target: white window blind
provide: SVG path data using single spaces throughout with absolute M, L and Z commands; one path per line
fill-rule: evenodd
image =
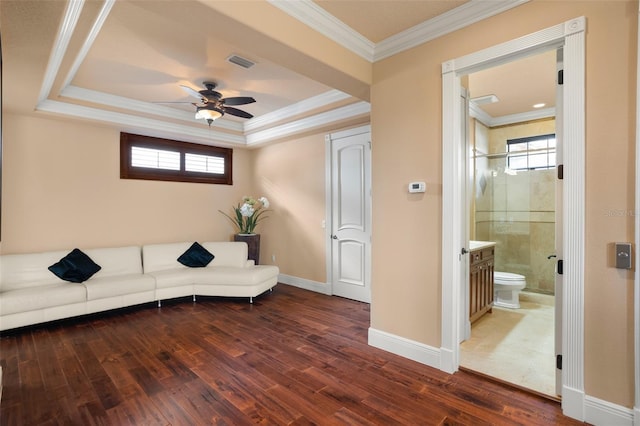
M 145 148 L 134 146 L 131 149 L 131 163 L 133 167 L 139 167 L 159 169 L 170 170 L 180 170 L 180 153 L 173 151 Z
M 185 170 L 191 172 L 198 172 L 216 174 L 224 174 L 225 170 L 225 161 L 223 157 L 212 156 L 196 154 L 186 153 L 185 156 Z

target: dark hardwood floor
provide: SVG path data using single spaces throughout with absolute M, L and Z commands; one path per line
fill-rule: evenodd
M 331 297 L 280 284 L 273 291 L 255 299 L 252 306 L 244 299 L 200 298 L 195 304 L 186 299 L 163 302 L 162 308 L 145 306 L 4 333 L 0 341 L 0 362 L 3 368 L 4 386 L 0 408 L 1 425 L 235 425 L 252 424 L 339 425 L 507 425 L 566 425 L 583 424 L 564 417 L 558 403 L 463 372 L 451 375 L 366 345 L 370 305 L 336 297 Z

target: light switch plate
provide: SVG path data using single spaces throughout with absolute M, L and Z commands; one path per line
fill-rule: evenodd
M 631 243 L 615 243 L 615 260 L 616 268 L 623 269 L 631 269 L 632 253 Z

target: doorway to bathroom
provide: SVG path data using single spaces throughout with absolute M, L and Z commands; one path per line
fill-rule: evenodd
M 562 101 L 557 107 L 556 134 L 562 141 L 557 148 L 559 163 L 564 165 L 564 177 L 557 205 L 562 222 L 556 233 L 561 239 L 557 245 L 557 260 L 572 259 L 564 264 L 562 275 L 556 273 L 556 286 L 555 304 L 560 314 L 556 314 L 557 351 L 562 369 L 558 377 L 558 391 L 562 398 L 562 408 L 565 415 L 579 419 L 584 418 L 584 355 L 585 351 L 584 328 L 585 220 L 585 136 L 586 122 L 585 109 L 586 17 L 577 17 L 546 28 L 442 63 L 442 155 L 443 159 L 442 214 L 442 310 L 441 345 L 439 353 L 439 365 L 443 371 L 452 373 L 460 369 L 460 348 L 464 319 L 462 314 L 465 310 L 463 296 L 469 275 L 467 250 L 469 242 L 469 211 L 466 207 L 466 185 L 468 157 L 462 128 L 463 116 L 461 86 L 469 74 L 518 59 L 553 49 L 561 49 L 563 56 L 563 86 L 558 92 L 558 99 Z
M 469 120 L 465 120 L 469 151 L 468 207 L 469 211 L 468 232 L 471 247 L 483 247 L 482 251 L 470 252 L 471 278 L 465 297 L 470 311 L 481 302 L 475 300 L 484 290 L 477 288 L 477 267 L 491 269 L 484 274 L 496 288 L 489 297 L 494 303 L 469 316 L 469 328 L 460 347 L 460 366 L 528 389 L 552 397 L 557 397 L 555 344 L 556 228 L 561 225 L 556 222 L 557 186 L 556 154 L 559 142 L 556 138 L 556 82 L 558 58 L 555 49 L 468 75 Z M 478 256 L 486 257 L 481 266 L 473 265 Z

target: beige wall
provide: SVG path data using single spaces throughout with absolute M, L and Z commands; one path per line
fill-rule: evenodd
M 101 247 L 158 242 L 202 240 L 230 240 L 234 231 L 232 226 L 217 209 L 229 211 L 250 188 L 252 173 L 250 154 L 244 150 L 234 150 L 234 186 L 135 180 L 122 180 L 119 176 L 119 132 L 109 128 L 76 122 L 5 114 L 3 121 L 3 148 L 2 253 L 15 253 L 78 247 Z
M 191 183 L 125 180 L 119 178 L 119 132 L 113 129 L 79 122 L 5 114 L 4 135 L 2 253 L 15 253 L 78 247 L 99 247 L 174 241 L 230 240 L 235 230 L 232 225 L 218 210 L 231 213 L 231 206 L 237 204 L 243 195 L 265 196 L 272 202 L 269 217 L 257 227 L 257 232 L 261 233 L 261 264 L 277 264 L 285 275 L 326 283 L 325 232 L 321 225 L 325 217 L 325 131 L 255 150 L 234 149 L 234 186 Z
M 628 407 L 633 404 L 633 305 L 633 273 L 612 268 L 607 259 L 607 246 L 613 241 L 633 241 L 633 215 L 610 216 L 606 213 L 612 209 L 633 210 L 634 149 L 635 53 L 637 2 L 534 1 L 374 64 L 374 83 L 372 89 L 373 187 L 373 266 L 372 327 L 436 347 L 440 346 L 441 315 L 440 266 L 441 222 L 441 121 L 441 63 L 551 26 L 579 16 L 587 16 L 586 55 L 586 120 L 586 189 L 585 358 L 585 386 L 586 394 Z M 411 198 L 404 189 L 410 180 L 426 180 L 428 191 L 422 198 Z M 389 109 L 388 105 L 403 105 Z
M 257 194 L 264 195 L 271 201 L 273 212 L 270 218 L 262 224 L 261 263 L 277 264 L 283 274 L 326 284 L 325 230 L 321 226 L 325 216 L 325 151 L 324 132 L 272 145 L 254 151 L 255 185 Z M 276 255 L 276 261 L 272 262 L 272 255 Z

